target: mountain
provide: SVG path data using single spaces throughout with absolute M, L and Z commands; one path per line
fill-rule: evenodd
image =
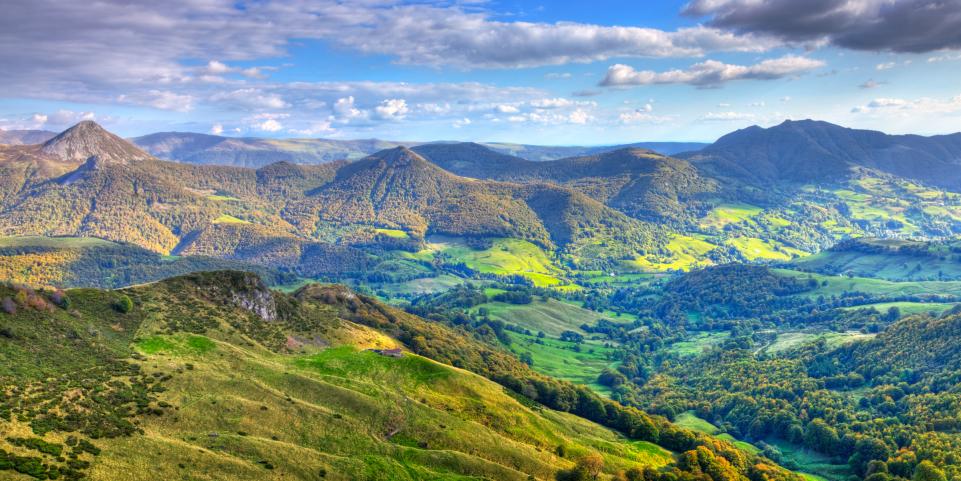
M 568 186 L 629 215 L 641 219 L 660 220 L 688 216 L 686 203 L 718 189 L 717 183 L 705 177 L 686 161 L 665 156 L 652 151 L 635 148 L 624 148 L 592 155 L 536 162 L 498 153 L 482 145 L 474 143 L 453 144 L 424 144 L 413 149 L 442 168 L 463 176 L 517 182 L 550 182 Z
M 455 175 L 430 162 L 420 155 L 404 147 L 398 147 L 343 166 L 331 182 L 320 187 L 295 206 L 289 207 L 287 211 L 299 213 L 294 223 L 304 230 L 321 223 L 348 225 L 363 224 L 403 230 L 421 238 L 431 233 L 473 237 L 514 237 L 528 240 L 545 247 L 562 247 L 591 235 L 592 228 L 599 233 L 617 228 L 625 235 L 650 236 L 641 232 L 651 229 L 575 191 L 550 184 L 523 184 L 478 180 Z
M 66 161 L 87 161 L 94 158 L 101 162 L 118 163 L 122 164 L 151 158 L 151 156 L 125 140 L 107 131 L 93 121 L 82 121 L 47 141 L 42 144 L 41 150 L 43 154 L 53 156 Z
M 56 132 L 41 130 L 6 130 L 0 129 L 0 145 L 29 145 L 42 143 L 57 135 Z
M 762 185 L 771 182 L 814 183 L 820 182 L 835 183 L 851 176 L 854 167 L 861 167 L 946 188 L 961 189 L 961 134 L 926 137 L 914 135 L 888 135 L 881 132 L 851 129 L 820 121 L 788 121 L 767 129 L 754 126 L 726 135 L 713 144 L 697 152 L 681 155 L 686 159 L 717 176 Z
M 227 480 L 297 479 L 374 480 L 463 479 L 544 480 L 589 466 L 606 478 L 628 469 L 653 481 L 755 479 L 794 481 L 801 479 L 763 458 L 717 438 L 690 431 L 603 398 L 585 388 L 538 374 L 503 349 L 487 344 L 468 333 L 400 311 L 339 286 L 309 285 L 290 295 L 269 290 L 255 274 L 225 271 L 189 275 L 115 291 L 91 289 L 45 292 L 18 286 L 0 285 L 0 384 L 6 393 L 0 402 L 0 477 L 7 479 L 118 480 L 144 481 L 164 477 Z
M 344 160 L 356 160 L 378 151 L 398 146 L 401 143 L 374 139 L 358 140 L 237 138 L 192 133 L 170 132 L 162 132 L 130 139 L 133 143 L 158 158 L 193 164 L 223 165 L 258 168 L 280 161 L 301 164 L 318 164 Z
M 40 146 L 29 147 L 36 157 L 15 164 L 32 173 L 44 162 L 55 162 L 62 168 L 48 175 L 19 177 L 0 204 L 0 235 L 90 236 L 137 245 L 162 254 L 201 255 L 269 265 L 312 277 L 323 275 L 351 276 L 364 275 L 377 263 L 368 252 L 383 256 L 385 248 L 416 250 L 428 235 L 443 234 L 475 239 L 506 237 L 526 240 L 548 250 L 560 249 L 589 263 L 627 257 L 666 241 L 659 229 L 630 218 L 569 188 L 545 183 L 523 184 L 470 179 L 447 172 L 404 147 L 386 150 L 355 162 L 336 162 L 313 166 L 279 162 L 256 170 L 237 167 L 195 165 L 158 160 L 93 124 L 81 123 Z M 397 231 L 409 239 L 392 239 L 377 230 Z M 424 275 L 422 267 L 412 264 L 405 276 Z
M 580 146 L 545 146 L 505 143 L 482 143 L 486 147 L 500 153 L 519 157 L 534 161 L 548 161 L 571 157 L 590 155 L 628 148 L 651 150 L 668 156 L 684 152 L 691 152 L 699 150 L 710 144 L 694 142 L 638 142 L 627 144 L 588 147 Z
M 158 158 L 193 164 L 204 164 L 238 166 L 256 168 L 280 161 L 302 164 L 317 164 L 343 160 L 356 160 L 379 151 L 403 145 L 411 147 L 435 142 L 407 142 L 373 139 L 345 140 L 329 139 L 275 139 L 248 137 L 240 138 L 182 132 L 162 132 L 131 138 L 131 142 Z M 699 143 L 641 142 L 635 144 L 612 146 L 582 147 L 562 147 L 499 143 L 488 143 L 482 144 L 494 151 L 535 161 L 552 160 L 579 155 L 585 155 L 631 147 L 654 150 L 669 155 L 674 153 L 695 151 L 706 145 Z M 442 144 L 450 142 L 436 142 Z

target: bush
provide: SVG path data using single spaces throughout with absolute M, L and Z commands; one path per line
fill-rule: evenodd
M 124 313 L 130 312 L 133 308 L 134 304 L 130 297 L 126 295 L 122 295 L 114 304 L 114 308 L 119 312 Z

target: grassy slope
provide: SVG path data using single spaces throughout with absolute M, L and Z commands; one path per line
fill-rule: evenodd
M 596 391 L 602 393 L 610 393 L 609 388 L 597 383 L 597 377 L 605 368 L 615 366 L 617 362 L 610 359 L 608 355 L 613 355 L 616 350 L 595 341 L 587 341 L 581 344 L 581 352 L 574 351 L 574 343 L 549 338 L 539 339 L 534 336 L 511 332 L 509 334 L 513 342 L 510 349 L 517 354 L 529 353 L 533 359 L 533 366 L 534 370 L 553 377 L 589 386 Z
M 806 278 L 810 276 L 817 280 L 822 285 L 811 291 L 806 292 L 805 295 L 816 297 L 820 295 L 828 296 L 841 294 L 845 292 L 861 292 L 876 295 L 961 295 L 961 281 L 930 281 L 898 282 L 879 279 L 856 277 L 833 276 L 795 271 L 787 269 L 775 269 L 775 271 L 783 275 Z M 827 285 L 823 285 L 823 281 L 827 281 Z
M 672 454 L 650 443 L 628 441 L 616 433 L 584 419 L 540 407 L 479 376 L 411 354 L 395 359 L 359 350 L 368 347 L 392 347 L 398 343 L 379 331 L 339 318 L 336 310 L 323 304 L 288 304 L 288 298 L 274 296 L 279 312 L 306 312 L 267 323 L 251 312 L 265 306 L 262 287 L 239 274 L 215 273 L 170 280 L 120 291 L 69 290 L 73 314 L 59 308 L 41 312 L 22 305 L 15 316 L 0 313 L 0 323 L 13 333 L 0 337 L 0 385 L 21 385 L 53 375 L 81 376 L 104 359 L 125 359 L 132 347 L 144 357 L 134 361 L 147 379 L 164 378 L 162 390 L 152 391 L 148 407 L 164 414 L 131 417 L 144 434 L 92 440 L 103 451 L 93 460 L 88 479 L 104 481 L 170 479 L 222 480 L 301 479 L 334 479 L 529 479 L 551 479 L 555 470 L 573 465 L 571 460 L 592 451 L 605 457 L 608 472 L 636 465 L 662 466 L 674 460 Z M 15 419 L 0 422 L 0 431 L 30 436 L 29 429 Z M 111 307 L 124 292 L 132 298 L 135 308 L 127 315 Z M 0 440 L 0 448 L 21 455 L 38 455 Z M 45 441 L 63 442 L 64 434 L 46 433 Z M 565 446 L 566 458 L 555 455 L 558 446 Z
M 564 331 L 571 330 L 583 333 L 579 327 L 585 323 L 593 325 L 600 319 L 606 319 L 615 322 L 629 322 L 633 320 L 633 316 L 626 314 L 619 317 L 611 313 L 600 313 L 589 310 L 570 302 L 549 298 L 545 300 L 535 300 L 529 304 L 518 305 L 500 302 L 491 302 L 476 306 L 472 310 L 486 309 L 490 318 L 499 320 L 525 328 L 535 332 L 542 331 L 549 336 L 557 337 Z
M 409 353 L 399 360 L 343 346 L 308 355 L 279 355 L 220 342 L 207 352 L 182 348 L 183 338 L 166 338 L 173 347 L 153 351 L 147 361 L 163 370 L 189 363 L 196 367 L 173 379 L 164 398 L 180 408 L 175 415 L 147 419 L 143 439 L 122 438 L 105 443 L 105 455 L 91 474 L 91 480 L 133 480 L 172 479 L 189 472 L 192 479 L 318 479 L 322 469 L 328 479 L 512 479 L 525 480 L 530 473 L 539 479 L 550 479 L 555 468 L 571 464 L 553 453 L 557 445 L 564 445 L 572 457 L 591 451 L 602 451 L 609 466 L 624 468 L 635 464 L 666 465 L 672 454 L 648 443 L 628 443 L 610 431 L 571 415 L 533 408 L 508 395 L 502 387 L 478 376 Z M 139 469 L 148 466 L 157 466 L 156 472 Z

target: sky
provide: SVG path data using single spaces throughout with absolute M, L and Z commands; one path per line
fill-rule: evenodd
M 712 141 L 729 132 L 752 125 L 771 126 L 788 119 L 819 119 L 855 128 L 927 135 L 961 132 L 961 0 L 685 0 L 681 1 L 377 0 L 150 0 L 6 0 L 0 22 L 0 128 L 61 130 L 89 118 L 126 137 L 161 131 L 185 131 L 228 136 L 362 138 L 420 141 L 435 140 L 493 141 L 553 145 L 594 145 L 649 141 Z

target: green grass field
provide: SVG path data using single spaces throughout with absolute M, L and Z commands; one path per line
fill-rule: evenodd
M 671 254 L 667 257 L 662 258 L 658 256 L 639 256 L 631 262 L 633 267 L 642 271 L 686 270 L 696 267 L 712 264 L 703 257 L 717 246 L 701 239 L 685 235 L 675 234 L 668 243 L 666 247 Z
M 581 352 L 575 352 L 573 348 L 575 344 L 550 338 L 539 339 L 535 336 L 529 336 L 519 333 L 509 332 L 512 342 L 510 350 L 518 354 L 530 353 L 534 361 L 533 368 L 542 373 L 558 378 L 589 386 L 601 393 L 606 394 L 610 392 L 608 388 L 597 383 L 597 378 L 603 369 L 616 366 L 617 362 L 609 360 L 608 356 L 614 354 L 615 349 L 606 347 L 600 343 L 592 341 L 585 342 L 581 346 Z
M 936 316 L 949 309 L 953 308 L 957 304 L 949 303 L 930 303 L 908 302 L 887 302 L 883 303 L 867 304 L 859 306 L 842 308 L 842 309 L 849 310 L 867 308 L 874 308 L 881 312 L 886 312 L 892 307 L 897 307 L 900 311 L 902 315 L 909 315 L 927 313 L 935 313 Z
M 409 239 L 409 234 L 403 230 L 393 229 L 376 228 L 375 231 L 379 234 L 381 234 L 391 238 L 400 239 Z
M 672 344 L 667 351 L 683 356 L 693 356 L 701 354 L 706 349 L 718 345 L 730 337 L 730 332 L 701 332 L 695 334 L 683 341 Z
M 719 205 L 711 210 L 701 221 L 701 226 L 707 228 L 716 228 L 720 229 L 729 224 L 745 222 L 752 219 L 761 214 L 762 208 L 744 203 L 726 203 Z
M 789 331 L 785 332 L 779 332 L 773 342 L 760 348 L 759 352 L 774 354 L 805 345 L 816 341 L 823 338 L 830 348 L 838 347 L 847 343 L 859 340 L 869 339 L 875 336 L 875 334 L 867 334 L 856 331 L 841 332 L 819 331 Z
M 777 242 L 751 237 L 735 237 L 727 240 L 727 244 L 735 248 L 747 259 L 751 261 L 785 261 L 790 260 L 796 257 L 807 256 L 806 252 L 789 247 L 779 245 Z
M 212 221 L 217 224 L 249 224 L 250 222 L 236 217 L 228 214 L 222 214 Z
M 494 240 L 491 248 L 480 250 L 474 249 L 457 239 L 438 237 L 429 239 L 427 252 L 417 253 L 422 257 L 430 256 L 432 252 L 439 252 L 449 257 L 453 263 L 461 262 L 471 269 L 482 273 L 500 275 L 520 275 L 532 281 L 536 286 L 543 287 L 557 286 L 566 283 L 562 280 L 563 272 L 553 262 L 547 252 L 528 241 L 504 238 Z
M 860 277 L 833 276 L 782 269 L 775 269 L 776 272 L 782 275 L 805 279 L 812 276 L 819 284 L 818 288 L 803 294 L 810 297 L 839 295 L 845 292 L 862 292 L 868 294 L 882 296 L 913 295 L 946 295 L 957 296 L 961 295 L 961 281 L 912 281 L 900 282 Z M 823 285 L 826 280 L 827 285 Z
M 611 313 L 599 313 L 583 308 L 573 303 L 549 298 L 545 300 L 535 299 L 531 304 L 517 305 L 499 302 L 493 302 L 475 306 L 471 311 L 476 312 L 482 308 L 486 309 L 491 319 L 496 319 L 528 329 L 535 333 L 541 331 L 550 336 L 555 337 L 559 336 L 563 331 L 570 330 L 583 333 L 579 326 L 586 324 L 592 325 L 600 319 L 607 319 L 614 322 L 631 322 L 635 317 L 626 314 L 619 317 Z

